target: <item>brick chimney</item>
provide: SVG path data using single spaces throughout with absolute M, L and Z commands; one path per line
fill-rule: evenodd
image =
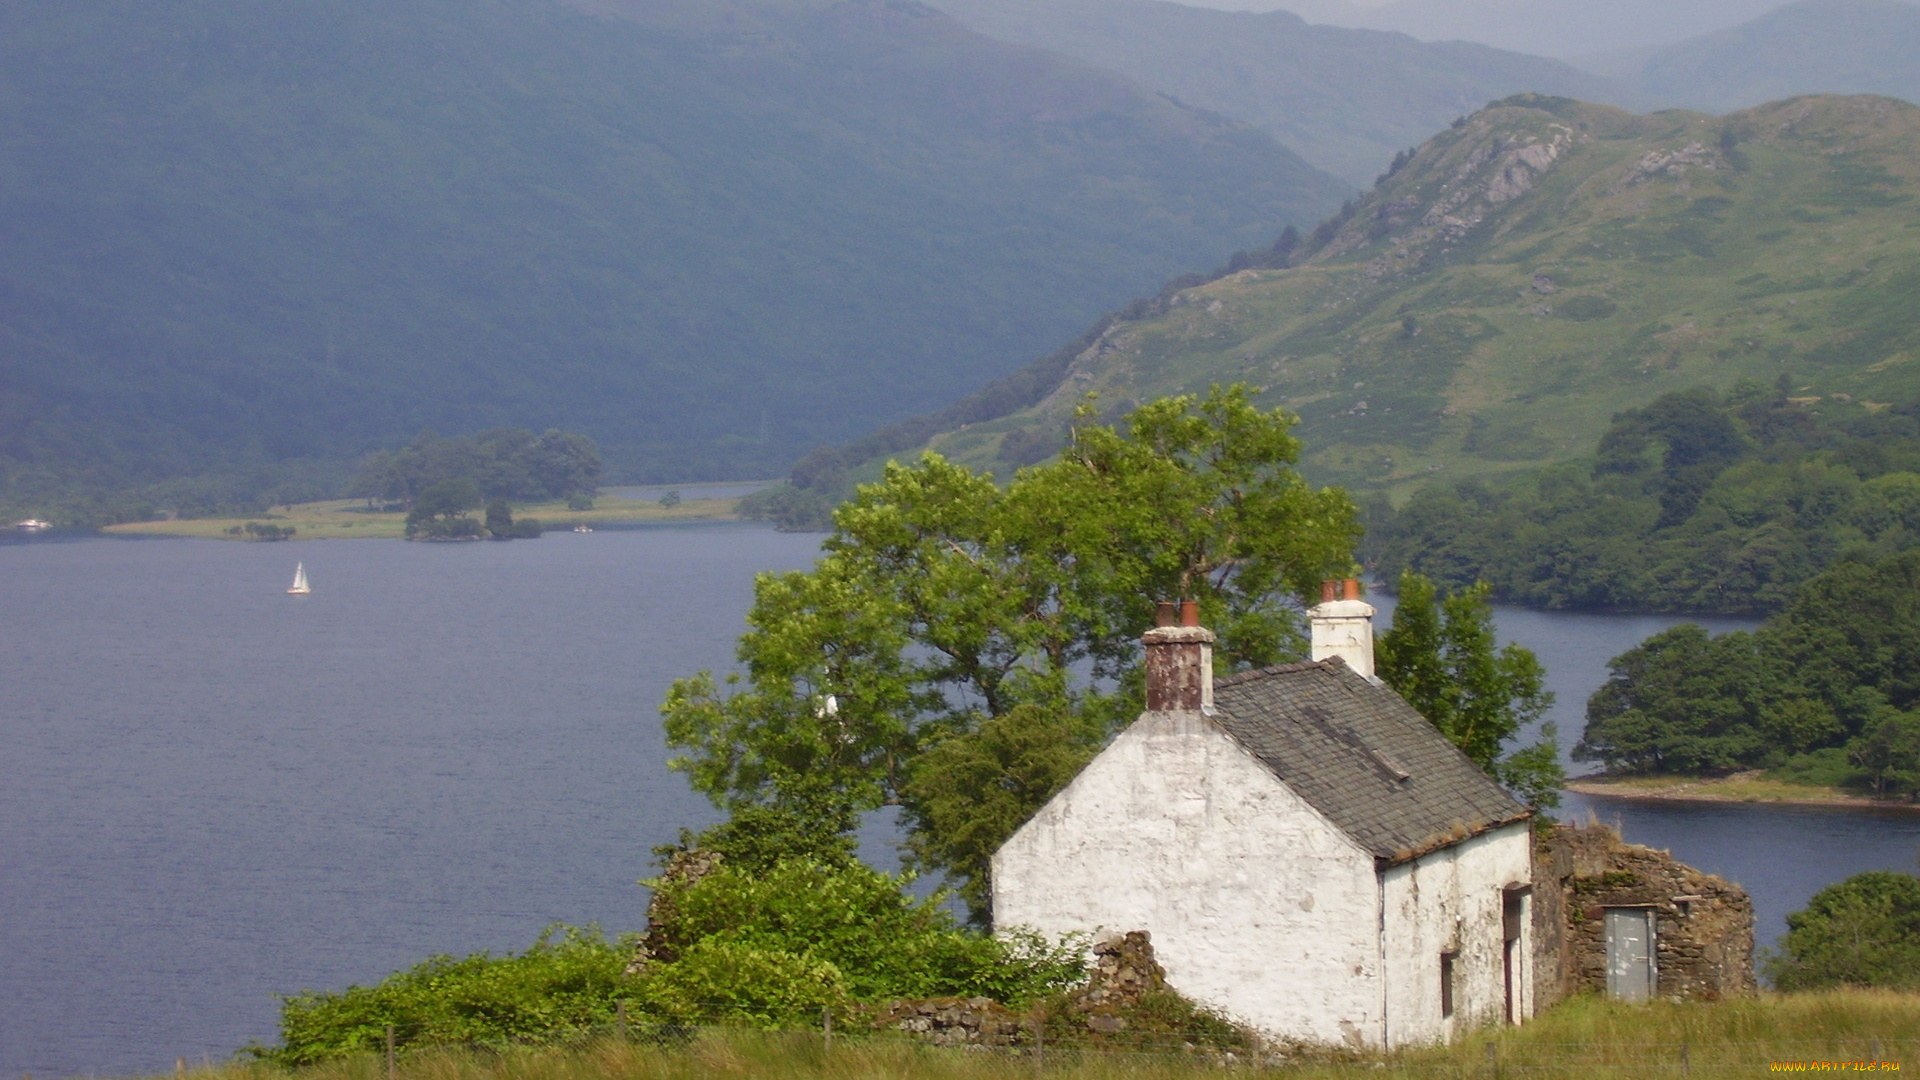
M 1357 579 L 1350 578 L 1339 581 L 1327 581 L 1322 583 L 1322 602 L 1309 610 L 1311 630 L 1311 659 L 1317 662 L 1337 655 L 1357 674 L 1376 682 L 1374 671 L 1374 638 L 1371 620 L 1377 609 L 1360 599 L 1360 584 Z
M 1146 655 L 1146 708 L 1150 711 L 1198 711 L 1212 707 L 1212 644 L 1215 640 L 1213 633 L 1199 625 L 1197 603 L 1192 600 L 1176 603 L 1162 602 L 1157 605 L 1156 626 L 1142 637 Z

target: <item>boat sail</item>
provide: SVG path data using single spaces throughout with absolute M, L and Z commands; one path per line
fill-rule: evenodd
M 309 594 L 311 590 L 303 563 L 297 562 L 292 585 L 287 589 L 288 594 L 302 595 Z

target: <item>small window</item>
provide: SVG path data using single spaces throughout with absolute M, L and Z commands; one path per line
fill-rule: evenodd
M 1442 1018 L 1450 1018 L 1454 1012 L 1454 969 L 1457 952 L 1445 951 L 1440 954 L 1440 997 Z

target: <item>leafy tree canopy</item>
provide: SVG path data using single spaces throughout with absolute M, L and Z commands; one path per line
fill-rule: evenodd
M 1701 388 L 1666 395 L 1645 407 L 1618 414 L 1600 441 L 1591 467 L 1571 464 L 1542 470 L 1512 490 L 1496 491 L 1474 481 L 1420 491 L 1399 512 L 1387 512 L 1369 535 L 1366 556 L 1386 574 L 1411 569 L 1455 588 L 1487 580 L 1496 599 L 1551 608 L 1770 613 L 1784 606 L 1796 587 L 1847 554 L 1875 557 L 1920 547 L 1920 405 L 1876 411 L 1847 401 L 1794 398 L 1790 381 L 1769 390 L 1747 383 L 1723 397 Z
M 1521 729 L 1539 720 L 1554 699 L 1544 687 L 1544 669 L 1532 652 L 1516 644 L 1497 647 L 1488 587 L 1483 582 L 1441 597 L 1432 581 L 1408 571 L 1401 576 L 1393 626 L 1376 641 L 1378 675 L 1476 763 L 1536 810 L 1557 806 L 1563 777 L 1552 725 L 1547 726 L 1539 743 L 1510 751 L 1509 745 Z
M 1838 986 L 1920 988 L 1920 878 L 1902 873 L 1876 871 L 1856 875 L 1816 893 L 1806 908 L 1788 916 L 1789 932 L 1767 966 L 1776 986 L 1783 991 Z
M 1137 636 L 1150 622 L 1154 600 L 1181 596 L 1199 601 L 1204 621 L 1221 635 L 1218 663 L 1227 668 L 1266 664 L 1301 655 L 1300 598 L 1322 579 L 1351 571 L 1357 514 L 1342 491 L 1311 488 L 1292 467 L 1299 451 L 1291 414 L 1254 408 L 1248 388 L 1238 386 L 1146 404 L 1128 417 L 1123 431 L 1094 423 L 1087 408 L 1058 461 L 1018 472 L 1008 487 L 930 454 L 913 465 L 894 464 L 837 511 L 824 555 L 810 572 L 761 575 L 738 654 L 746 670 L 722 681 L 705 672 L 675 683 L 662 709 L 676 767 L 722 808 L 777 807 L 810 816 L 835 805 L 859 810 L 904 802 L 920 863 L 972 881 L 990 837 L 937 840 L 938 826 L 968 812 L 951 799 L 959 787 L 938 772 L 977 768 L 981 757 L 1032 757 L 1027 778 L 1015 784 L 1026 811 L 994 810 L 1002 826 L 1038 806 L 1078 741 L 1108 733 L 1139 710 L 1141 688 Z M 985 738 L 986 743 L 922 761 L 942 741 Z M 1046 732 L 1069 747 L 1030 745 Z
M 1574 756 L 1626 772 L 1710 773 L 1782 763 L 1788 756 L 1844 746 L 1883 793 L 1910 790 L 1904 777 L 1919 770 L 1909 714 L 1920 707 L 1920 551 L 1911 551 L 1874 562 L 1848 558 L 1801 587 L 1787 608 L 1754 631 L 1711 636 L 1698 625 L 1680 625 L 1652 637 L 1610 662 L 1610 679 L 1589 699 L 1586 730 Z
M 415 507 L 426 490 L 458 480 L 471 484 L 476 494 L 473 506 L 481 499 L 543 501 L 590 499 L 596 494 L 603 463 L 592 440 L 583 435 L 552 430 L 538 436 L 525 429 L 495 428 L 473 436 L 445 437 L 426 431 L 397 452 L 378 451 L 364 459 L 350 494 L 370 501 L 403 502 Z

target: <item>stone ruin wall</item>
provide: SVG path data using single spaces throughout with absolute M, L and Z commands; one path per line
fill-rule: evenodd
M 1094 945 L 1089 982 L 1069 996 L 1060 1019 L 1070 1028 L 1098 1035 L 1114 1035 L 1128 1028 L 1127 1014 L 1148 993 L 1168 990 L 1165 973 L 1155 956 L 1148 932 L 1134 931 L 1106 938 Z M 893 1001 L 882 1008 L 872 1023 L 876 1029 L 900 1031 L 939 1045 L 1031 1046 L 1034 1042 L 1036 1016 L 1019 1014 L 986 998 L 945 998 Z
M 1576 992 L 1606 992 L 1604 908 L 1616 906 L 1645 907 L 1654 910 L 1658 996 L 1671 999 L 1710 1000 L 1750 993 L 1756 988 L 1753 963 L 1755 921 L 1750 898 L 1741 887 L 1678 862 L 1667 852 L 1624 843 L 1614 829 L 1598 824 L 1586 826 L 1556 826 L 1551 834 L 1536 841 L 1534 879 L 1535 1003 L 1537 1012 Z

